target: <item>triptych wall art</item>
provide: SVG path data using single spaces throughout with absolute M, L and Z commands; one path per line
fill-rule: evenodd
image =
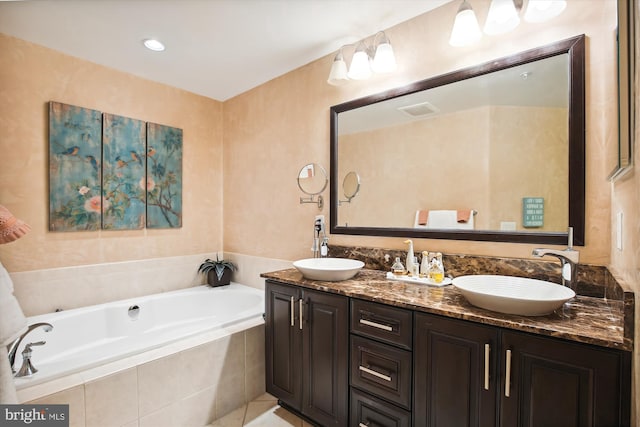
M 182 226 L 182 129 L 175 128 L 56 102 L 49 102 L 49 195 L 50 199 L 49 222 L 49 231 L 124 230 L 151 228 L 178 228 Z

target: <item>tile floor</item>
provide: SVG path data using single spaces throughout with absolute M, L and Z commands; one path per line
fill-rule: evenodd
M 265 393 L 246 405 L 232 412 L 210 424 L 206 427 L 314 427 L 290 412 L 279 406 L 276 398 L 269 394 Z

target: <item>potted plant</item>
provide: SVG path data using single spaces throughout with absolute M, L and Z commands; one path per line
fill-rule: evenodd
M 220 260 L 216 254 L 216 260 L 207 259 L 199 266 L 198 271 L 200 273 L 206 274 L 208 284 L 213 287 L 228 285 L 230 284 L 232 271 L 236 271 L 236 266 L 231 261 L 225 260 Z

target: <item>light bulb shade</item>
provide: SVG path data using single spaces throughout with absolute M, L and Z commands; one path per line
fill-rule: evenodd
M 342 54 L 338 54 L 333 62 L 327 82 L 332 85 L 337 86 L 346 84 L 349 80 L 347 73 L 347 66 L 342 56 Z
M 520 21 L 517 10 L 516 9 L 513 0 L 492 0 L 484 28 L 485 34 L 493 35 L 505 33 L 514 29 L 519 25 Z
M 386 42 L 385 43 L 381 43 L 377 46 L 374 58 L 372 64 L 373 71 L 377 73 L 387 73 L 392 72 L 396 70 L 397 66 L 394 54 L 393 49 L 390 43 Z
M 372 73 L 371 68 L 369 62 L 369 57 L 364 49 L 360 50 L 359 47 L 354 54 L 351 63 L 348 73 L 348 78 L 355 80 L 361 80 L 368 79 Z
M 480 39 L 482 35 L 475 13 L 467 1 L 465 0 L 461 5 L 455 18 L 454 23 L 449 42 L 450 45 L 458 47 L 468 45 L 476 42 Z
M 566 0 L 529 0 L 527 8 L 524 17 L 525 21 L 535 23 L 543 22 L 553 18 L 563 12 L 566 7 Z

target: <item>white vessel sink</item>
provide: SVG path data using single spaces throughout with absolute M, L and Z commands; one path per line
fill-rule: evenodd
M 331 281 L 340 281 L 349 279 L 356 275 L 364 265 L 363 261 L 341 258 L 309 258 L 296 261 L 293 263 L 294 267 L 300 271 L 305 278 L 314 280 Z
M 483 308 L 497 312 L 527 316 L 539 316 L 549 314 L 560 307 L 567 301 L 576 296 L 575 292 L 567 287 L 545 281 L 518 277 L 494 275 L 471 275 L 453 278 L 453 284 L 471 304 Z

